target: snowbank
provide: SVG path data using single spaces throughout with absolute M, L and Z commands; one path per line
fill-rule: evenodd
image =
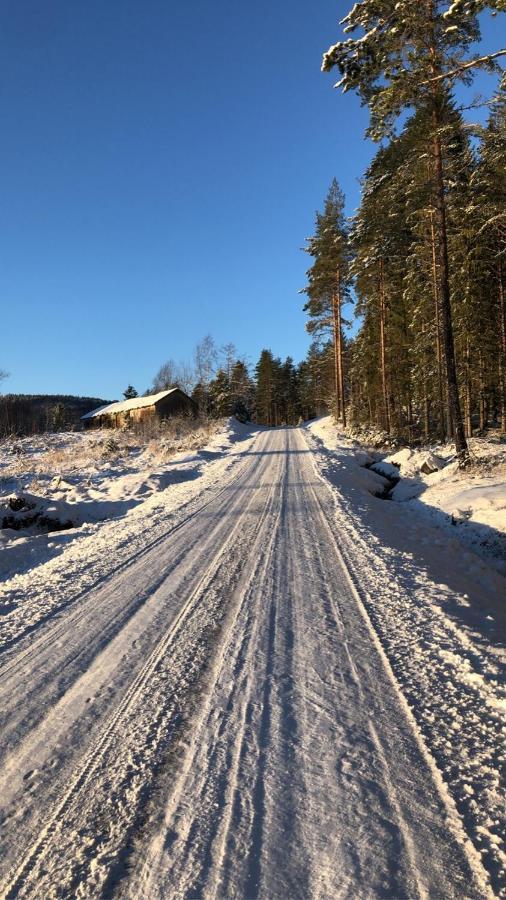
M 405 449 L 386 457 L 383 463 L 398 466 L 401 478 L 390 495 L 393 501 L 409 504 L 408 508 L 428 518 L 432 523 L 451 530 L 454 536 L 485 558 L 500 571 L 506 573 L 506 444 L 496 441 L 473 439 L 469 442 L 474 464 L 464 471 L 459 470 L 451 446 L 438 447 L 436 452 Z
M 365 449 L 356 441 L 348 438 L 337 430 L 332 418 L 328 416 L 319 418 L 307 423 L 306 428 L 322 447 L 335 452 L 332 458 L 331 464 L 334 472 L 338 470 L 346 470 L 347 478 L 351 480 L 350 487 L 355 490 L 361 489 L 375 496 L 383 496 L 390 486 L 388 475 L 384 477 L 379 471 L 374 471 L 366 467 L 372 465 L 375 461 L 375 455 Z
M 420 528 L 434 526 L 445 531 L 451 540 L 456 539 L 471 549 L 501 573 L 506 574 L 506 443 L 497 440 L 472 439 L 469 444 L 474 464 L 464 471 L 459 470 L 451 445 L 422 450 L 403 448 L 381 458 L 378 452 L 365 450 L 338 430 L 330 416 L 307 423 L 307 429 L 326 449 L 334 452 L 333 466 L 347 469 L 347 479 L 352 489 L 365 489 L 377 496 L 384 496 L 386 488 L 390 488 L 388 495 L 391 500 L 401 505 L 401 513 L 404 523 L 407 516 L 418 523 Z M 355 471 L 354 462 L 361 466 L 371 466 L 364 473 Z M 381 476 L 389 481 L 378 481 Z

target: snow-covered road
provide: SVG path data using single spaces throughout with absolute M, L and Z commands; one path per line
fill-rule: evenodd
M 257 898 L 478 898 L 491 896 L 490 882 L 391 668 L 360 593 L 361 572 L 350 572 L 341 551 L 333 494 L 314 466 L 313 454 L 300 429 L 261 431 L 232 469 L 164 535 L 98 587 L 73 600 L 6 649 L 0 674 L 0 728 L 2 732 L 0 791 L 3 818 L 0 869 L 2 897 Z

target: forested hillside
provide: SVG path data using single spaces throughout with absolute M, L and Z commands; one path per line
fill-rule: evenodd
M 80 397 L 68 395 L 42 395 L 8 394 L 0 397 L 0 437 L 12 435 L 26 435 L 48 431 L 61 431 L 81 427 L 81 416 L 93 409 L 109 402 L 100 398 Z

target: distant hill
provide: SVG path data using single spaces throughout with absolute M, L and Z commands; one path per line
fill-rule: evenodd
M 83 397 L 70 395 L 49 395 L 7 394 L 0 397 L 0 436 L 16 435 L 21 436 L 49 431 L 74 430 L 81 427 L 81 417 L 88 412 L 111 401 L 98 398 Z

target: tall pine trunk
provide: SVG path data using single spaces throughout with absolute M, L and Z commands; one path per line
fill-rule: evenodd
M 380 263 L 379 292 L 380 308 L 380 317 L 379 321 L 380 327 L 380 362 L 381 382 L 383 406 L 384 427 L 388 434 L 391 429 L 386 366 L 386 338 L 385 334 L 386 328 L 386 310 L 384 268 L 384 262 L 381 258 Z
M 332 297 L 332 308 L 334 335 L 334 387 L 336 399 L 335 400 L 335 411 L 336 423 L 341 417 L 341 400 L 340 389 L 339 366 L 339 343 L 337 334 L 337 330 L 339 318 L 337 311 L 337 297 L 335 291 Z
M 449 410 L 453 426 L 456 454 L 461 464 L 465 464 L 469 459 L 469 454 L 460 405 L 455 357 L 449 277 L 448 246 L 446 219 L 446 207 L 441 142 L 439 131 L 442 123 L 436 96 L 433 105 L 432 119 L 433 131 L 433 155 L 436 210 L 435 225 L 437 240 L 437 253 L 439 270 L 443 357 L 445 362 Z
M 346 414 L 344 388 L 344 369 L 343 350 L 341 306 L 342 308 L 341 289 L 341 277 L 339 267 L 337 273 L 336 310 L 337 316 L 336 327 L 337 345 L 338 367 L 339 390 L 341 407 L 342 424 L 345 429 L 346 426 Z
M 343 427 L 346 427 L 346 415 L 344 393 L 344 375 L 343 356 L 342 333 L 341 308 L 341 295 L 340 272 L 338 267 L 336 279 L 336 288 L 333 294 L 333 327 L 334 349 L 334 372 L 336 405 L 336 420 L 342 419 Z
M 437 258 L 439 274 L 439 292 L 442 332 L 442 347 L 446 373 L 449 411 L 453 429 L 456 453 L 460 465 L 465 465 L 469 460 L 469 451 L 465 435 L 459 397 L 452 319 L 446 215 L 446 205 L 442 151 L 440 131 L 443 124 L 442 106 L 443 100 L 438 81 L 433 81 L 430 90 L 430 107 L 432 127 L 432 159 L 435 202 L 435 223 Z M 431 78 L 436 78 L 442 74 L 434 34 L 434 0 L 428 0 L 427 4 L 431 63 Z
M 423 392 L 423 428 L 424 438 L 426 442 L 429 440 L 430 432 L 430 412 L 429 389 L 429 379 L 428 375 L 429 369 L 429 362 L 425 340 L 426 327 L 425 322 L 422 326 L 422 333 L 424 337 L 423 370 L 422 369 Z M 408 438 L 412 438 L 410 434 Z
M 471 361 L 469 343 L 469 339 L 468 336 L 466 340 L 465 359 L 465 365 L 464 369 L 465 373 L 464 384 L 464 424 L 466 437 L 472 437 L 472 399 L 471 376 Z
M 500 388 L 501 394 L 500 398 L 501 412 L 501 431 L 506 434 L 506 321 L 505 296 L 504 275 L 502 261 L 499 259 L 498 268 L 498 285 L 499 307 L 499 360 Z
M 339 318 L 338 311 L 338 300 L 337 293 L 335 290 L 332 297 L 333 319 L 333 338 L 334 360 L 334 373 L 335 395 L 335 417 L 337 422 L 340 418 L 341 413 L 340 390 L 339 354 L 338 325 Z
M 485 370 L 482 350 L 480 348 L 479 353 L 479 429 L 481 433 L 485 429 L 486 421 L 486 412 L 485 389 Z
M 431 241 L 432 269 L 432 280 L 434 304 L 436 345 L 438 395 L 439 437 L 442 443 L 449 434 L 451 417 L 449 412 L 446 393 L 446 405 L 445 402 L 445 394 L 443 384 L 443 374 L 442 359 L 440 309 L 438 283 L 437 262 L 436 241 L 433 210 L 431 208 L 430 215 Z

